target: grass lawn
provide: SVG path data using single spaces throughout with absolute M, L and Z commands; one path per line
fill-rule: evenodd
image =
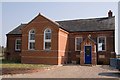
M 13 61 L 10 61 L 2 60 L 2 63 L 0 63 L 0 67 L 2 70 L 2 74 L 18 74 L 25 73 L 29 73 L 33 72 L 37 70 L 43 70 L 51 67 L 51 65 L 35 64 L 26 64 L 18 63 L 17 61 L 17 63 Z
M 33 69 L 39 68 L 43 68 L 51 66 L 49 65 L 37 64 L 28 64 L 16 63 L 12 61 L 7 61 L 3 60 L 2 63 L 2 68 L 35 68 Z

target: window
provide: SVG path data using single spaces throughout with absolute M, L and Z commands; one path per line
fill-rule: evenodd
M 101 36 L 99 37 L 98 38 L 98 51 L 105 51 L 106 49 L 106 37 L 105 36 Z
M 15 44 L 15 49 L 16 51 L 20 51 L 21 49 L 21 39 L 16 39 Z
M 28 49 L 31 50 L 35 50 L 35 30 L 33 29 L 29 31 L 29 36 L 28 45 Z
M 47 28 L 46 30 L 45 28 L 44 35 L 44 50 L 51 50 L 51 29 Z
M 83 38 L 81 37 L 76 37 L 75 40 L 75 51 L 80 51 L 81 49 L 81 43 L 83 40 Z

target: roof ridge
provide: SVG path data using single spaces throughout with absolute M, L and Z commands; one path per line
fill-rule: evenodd
M 58 22 L 68 21 L 72 21 L 85 20 L 93 20 L 104 19 L 108 19 L 116 17 L 114 16 L 110 17 L 102 17 L 98 18 L 100 17 L 96 18 L 92 18 L 82 19 L 73 19 L 69 20 L 71 19 L 67 20 L 65 20 L 55 21 Z

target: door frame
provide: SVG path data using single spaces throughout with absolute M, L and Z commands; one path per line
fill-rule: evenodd
M 85 48 L 86 46 L 90 46 L 91 48 L 91 65 L 92 63 L 92 45 L 85 45 L 84 48 L 84 65 L 85 63 Z

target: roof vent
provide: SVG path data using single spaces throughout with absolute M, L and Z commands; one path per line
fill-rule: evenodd
M 112 13 L 113 14 L 111 10 L 109 10 L 108 15 L 108 17 L 112 17 Z

